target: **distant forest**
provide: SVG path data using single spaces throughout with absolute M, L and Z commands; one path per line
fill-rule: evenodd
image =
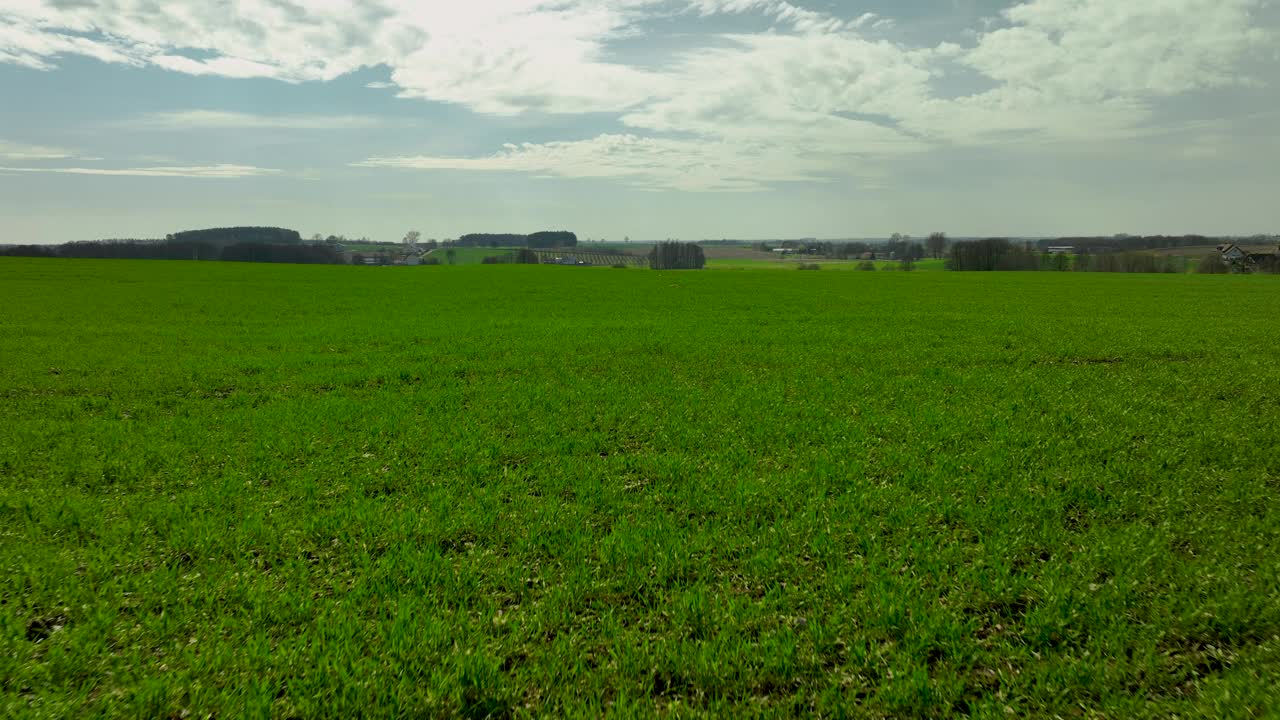
M 168 235 L 165 241 L 173 243 L 200 243 L 214 245 L 224 245 L 248 243 L 263 244 L 284 244 L 295 245 L 303 243 L 300 233 L 294 230 L 274 227 L 234 227 L 184 231 Z
M 10 256 L 115 259 L 209 260 L 314 264 L 340 264 L 346 262 L 340 242 L 346 239 L 331 236 L 326 240 L 304 241 L 298 231 L 277 227 L 231 227 L 183 231 L 170 234 L 163 239 L 119 239 L 73 242 L 60 245 L 19 245 L 0 248 L 0 255 Z M 453 247 L 511 247 L 535 249 L 557 249 L 578 247 L 578 239 L 575 233 L 567 231 L 542 231 L 529 234 L 469 234 L 444 244 Z M 398 247 L 399 243 L 382 243 L 390 247 Z M 426 245 L 428 250 L 434 245 L 432 241 Z
M 342 254 L 332 245 L 304 244 L 298 231 L 271 227 L 234 227 L 187 231 L 170 234 L 164 239 L 120 239 L 73 242 L 60 245 L 21 245 L 0 249 L 0 255 L 15 256 L 108 259 L 211 260 L 311 264 L 339 264 L 344 262 Z
M 460 236 L 453 245 L 460 247 L 524 247 L 535 249 L 573 248 L 577 246 L 578 239 L 575 233 L 567 231 L 542 231 L 526 235 L 512 234 L 475 233 Z

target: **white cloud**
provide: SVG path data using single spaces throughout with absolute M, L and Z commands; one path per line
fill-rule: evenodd
M 974 30 L 968 43 L 916 48 L 875 38 L 895 20 L 872 13 L 840 15 L 785 0 L 493 0 L 465 3 L 383 0 L 358 5 L 342 0 L 241 0 L 235 4 L 174 0 L 113 0 L 108 4 L 9 0 L 0 15 L 0 61 L 49 70 L 61 55 L 79 54 L 114 63 L 149 64 L 182 73 L 296 82 L 327 81 L 362 68 L 386 66 L 393 82 L 368 82 L 368 88 L 397 89 L 400 97 L 452 103 L 492 115 L 607 113 L 619 119 L 629 134 L 608 134 L 573 142 L 515 145 L 493 156 L 469 158 L 376 158 L 367 166 L 519 170 L 544 175 L 617 178 L 638 184 L 696 189 L 750 189 L 776 182 L 873 173 L 894 157 L 942 145 L 1086 140 L 1144 133 L 1160 98 L 1245 82 L 1239 67 L 1273 36 L 1255 23 L 1264 0 L 1029 0 L 1010 5 L 991 26 Z M 619 40 L 635 40 L 653 17 L 696 19 L 717 15 L 755 15 L 770 29 L 754 34 L 702 34 L 693 49 L 650 56 L 645 63 L 625 63 L 609 52 Z M 269 117 L 204 110 L 152 115 L 144 121 L 163 128 L 213 127 L 319 129 L 375 126 L 369 117 Z M 991 87 L 959 97 L 939 94 L 939 86 L 963 72 Z
M 324 130 L 364 129 L 386 126 L 390 123 L 383 118 L 365 115 L 269 115 L 235 112 L 200 110 L 188 110 L 147 114 L 125 123 L 130 126 L 152 129 L 183 130 L 200 128 L 207 129 L 269 129 Z
M 873 23 L 880 17 L 875 13 L 867 12 L 856 18 L 851 24 L 852 27 L 856 29 L 860 29 Z
M 173 167 L 148 167 L 115 169 L 71 167 L 67 168 L 0 167 L 0 173 L 39 173 L 110 176 L 173 178 L 202 178 L 225 179 L 243 178 L 276 174 L 278 170 L 239 165 L 221 164 L 210 166 Z
M 77 156 L 74 152 L 66 149 L 53 147 L 15 143 L 10 142 L 0 139 L 0 158 L 11 160 L 55 160 L 70 159 Z
M 643 187 L 703 191 L 746 191 L 762 189 L 773 182 L 828 181 L 837 169 L 829 157 L 817 152 L 796 156 L 790 146 L 765 143 L 713 142 L 648 138 L 633 135 L 605 134 L 589 140 L 535 144 L 507 145 L 500 153 L 480 158 L 416 157 L 374 158 L 355 165 L 363 167 L 433 170 L 514 171 L 540 176 L 579 178 L 615 178 Z
M 109 63 L 117 63 L 137 66 L 143 64 L 141 53 L 142 48 L 132 44 L 119 44 L 111 41 L 97 40 L 63 32 L 50 32 L 40 20 L 40 16 L 26 18 L 10 15 L 0 9 L 0 60 L 40 70 L 47 70 L 53 67 L 52 57 L 71 54 L 85 56 Z M 13 9 L 21 13 L 26 3 L 21 3 Z
M 1087 102 L 1118 96 L 1164 96 L 1240 82 L 1239 60 L 1266 43 L 1269 33 L 1252 25 L 1252 15 L 1260 6 L 1259 0 L 1146 0 L 1142 2 L 1117 2 L 1113 0 L 1031 0 L 1008 9 L 1003 13 L 1012 26 L 985 34 L 963 63 L 1012 88 L 1029 88 L 1058 97 Z
M 750 13 L 761 14 L 771 18 L 776 22 L 803 32 L 836 32 L 856 24 L 857 20 L 851 21 L 841 19 L 828 14 L 808 9 L 784 0 L 689 0 L 690 7 L 703 15 L 722 14 L 741 14 Z
M 804 137 L 806 144 L 825 134 L 828 148 L 873 152 L 894 151 L 917 146 L 918 142 L 891 127 L 893 120 L 926 99 L 931 75 L 922 58 L 884 41 L 870 41 L 851 33 L 807 35 L 740 35 L 726 37 L 727 46 L 687 53 L 669 72 L 665 96 L 623 116 L 623 121 L 633 127 L 659 131 L 691 132 L 726 137 Z M 884 116 L 880 124 L 847 119 L 849 114 L 860 116 Z

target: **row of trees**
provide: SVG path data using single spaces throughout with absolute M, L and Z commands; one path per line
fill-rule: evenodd
M 531 249 L 522 247 L 517 249 L 514 253 L 497 256 L 487 256 L 482 259 L 482 264 L 540 264 L 541 260 L 539 254 Z M 451 248 L 448 253 L 454 252 Z
M 1148 252 L 1121 252 L 1096 255 L 1081 254 L 1075 257 L 1070 269 L 1078 271 L 1133 273 L 1184 273 L 1187 269 L 1187 261 L 1180 257 L 1156 255 Z M 1055 255 L 1055 260 L 1059 259 L 1065 264 L 1071 260 L 1065 255 Z
M 662 242 L 655 245 L 649 254 L 650 268 L 657 270 L 684 269 L 702 269 L 705 265 L 705 256 L 702 248 L 698 245 L 693 243 L 671 242 Z
M 1039 254 L 1002 238 L 990 238 L 981 240 L 957 242 L 952 245 L 946 265 L 948 270 L 968 271 L 1040 270 Z
M 1098 254 L 1058 254 L 1040 253 L 1033 243 L 1018 243 L 1005 239 L 991 239 L 957 242 L 952 246 L 946 265 L 949 270 L 970 271 L 1055 271 L 1145 273 L 1183 273 L 1192 268 L 1190 261 L 1184 257 L 1137 251 L 1117 252 Z M 1210 252 L 1203 255 L 1194 268 L 1199 273 L 1255 272 L 1280 273 L 1280 254 L 1263 256 L 1246 267 L 1234 267 L 1226 264 L 1218 252 Z
M 577 246 L 578 240 L 575 233 L 568 231 L 541 231 L 525 235 L 515 234 L 474 233 L 460 236 L 453 244 L 460 247 L 524 247 L 538 249 L 572 248 Z
M 217 259 L 221 252 L 220 248 L 204 243 L 169 242 L 160 240 L 129 240 L 116 240 L 72 242 L 59 245 L 21 245 L 4 249 L 2 253 L 9 256 L 80 258 L 88 259 L 147 259 L 204 260 Z
M 228 246 L 223 250 L 219 259 L 225 261 L 308 264 L 340 264 L 344 262 L 343 256 L 335 247 L 328 245 L 284 244 L 245 242 Z
M 1037 241 L 1036 245 L 1039 250 L 1046 250 L 1050 247 L 1059 246 L 1072 246 L 1079 252 L 1092 254 L 1112 252 L 1127 252 L 1156 249 L 1201 246 L 1214 244 L 1213 240 L 1203 235 L 1172 236 L 1157 235 L 1147 236 L 1116 235 L 1111 237 L 1065 237 L 1054 239 Z
M 342 263 L 343 259 L 336 246 L 327 244 L 304 244 L 296 231 L 267 227 L 238 227 L 178 232 L 167 236 L 164 240 L 132 239 L 72 242 L 59 245 L 22 245 L 0 250 L 0 254 L 11 256 L 76 258 L 87 259 L 221 260 L 225 261 L 324 264 Z
M 325 245 L 281 244 L 258 242 L 243 242 L 222 246 L 204 243 L 173 241 L 115 240 L 107 241 L 73 242 L 61 245 L 22 245 L 1 250 L 0 254 L 11 256 L 92 259 L 206 260 L 316 264 L 335 264 L 343 262 L 341 254 L 333 247 Z
M 758 251 L 770 252 L 776 248 L 785 249 L 800 254 L 839 260 L 858 259 L 887 259 L 916 261 L 925 257 L 942 258 L 948 244 L 947 234 L 935 231 L 922 244 L 907 235 L 896 233 L 883 243 L 870 243 L 863 241 L 840 242 L 811 239 L 801 240 L 788 240 L 775 243 L 767 242 L 752 242 L 752 248 Z

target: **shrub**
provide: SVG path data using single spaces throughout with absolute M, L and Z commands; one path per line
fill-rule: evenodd
M 873 261 L 869 260 L 863 260 L 858 264 L 857 269 L 861 271 L 873 271 L 877 270 L 876 265 Z
M 909 272 L 915 270 L 915 261 L 910 256 L 906 256 L 899 262 L 899 270 Z
M 798 270 L 807 270 L 816 271 L 821 269 L 820 265 L 816 263 L 802 263 L 798 265 Z
M 1229 270 L 1226 264 L 1218 254 L 1214 253 L 1203 255 L 1197 264 L 1196 268 L 1196 272 L 1202 274 L 1227 274 Z
M 538 254 L 529 248 L 521 248 L 516 251 L 515 258 L 515 262 L 518 264 L 540 264 L 540 258 Z

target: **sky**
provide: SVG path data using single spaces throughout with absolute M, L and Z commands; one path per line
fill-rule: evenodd
M 182 229 L 239 225 L 283 225 L 303 232 L 399 241 L 409 229 L 441 240 L 467 233 L 568 229 L 590 239 L 851 238 L 946 231 L 953 236 L 1280 233 L 1280 0 L 447 0 L 0 0 L 0 243 L 158 237 Z

